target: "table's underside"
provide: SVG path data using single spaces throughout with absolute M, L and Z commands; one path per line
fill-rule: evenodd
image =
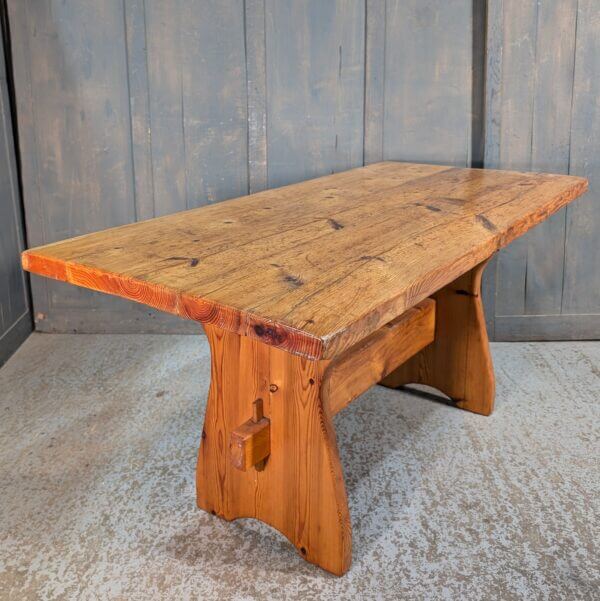
M 166 311 L 260 339 L 266 343 L 309 358 L 333 357 L 470 269 L 583 192 L 588 184 L 583 178 L 388 162 L 377 164 L 172 215 L 114 228 L 26 251 L 23 257 L 24 267 L 32 272 L 135 300 Z

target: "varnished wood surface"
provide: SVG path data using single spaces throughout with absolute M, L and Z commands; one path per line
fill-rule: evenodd
M 481 298 L 481 279 L 486 263 L 485 261 L 433 295 L 436 302 L 436 318 L 435 341 L 404 363 L 382 380 L 381 384 L 392 388 L 411 383 L 419 383 L 433 386 L 455 401 L 457 407 L 487 416 L 493 411 L 495 393 L 495 380 Z
M 433 341 L 435 333 L 435 300 L 426 299 L 413 307 L 337 357 L 332 362 L 322 361 L 323 364 L 327 363 L 322 388 L 323 403 L 330 415 L 334 415 L 348 405 L 351 401 L 381 380 L 393 370 Z
M 351 559 L 351 528 L 343 477 L 332 423 L 323 406 L 320 392 L 322 376 L 320 362 L 298 357 L 252 338 L 237 335 L 209 324 L 206 331 L 211 350 L 211 381 L 197 468 L 197 501 L 200 508 L 230 520 L 242 517 L 258 518 L 284 534 L 296 547 L 301 556 L 335 574 L 341 574 L 348 569 Z M 228 442 L 233 431 L 242 423 L 252 418 L 254 400 L 263 398 L 264 417 L 270 420 L 270 452 L 262 471 L 250 468 L 245 471 L 238 469 L 231 460 Z
M 231 460 L 234 466 L 239 469 L 244 470 L 254 466 L 258 466 L 262 469 L 265 460 L 268 456 L 270 452 L 270 421 L 266 418 L 262 416 L 262 409 L 259 417 L 254 416 L 239 426 L 231 433 L 230 442 L 230 450 Z M 261 403 L 262 407 L 262 399 L 258 399 Z
M 104 231 L 25 251 L 22 265 L 30 271 L 89 288 L 122 296 L 160 309 L 258 339 L 266 343 L 309 358 L 332 358 L 469 270 L 585 191 L 588 183 L 584 178 L 386 162 L 236 199 L 214 205 Z

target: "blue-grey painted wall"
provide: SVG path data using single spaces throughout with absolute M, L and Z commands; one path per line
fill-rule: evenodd
M 467 166 L 485 161 L 488 166 L 578 173 L 590 177 L 593 191 L 496 258 L 486 275 L 485 294 L 490 330 L 498 339 L 600 337 L 599 256 L 600 209 L 597 200 L 600 147 L 600 47 L 600 25 L 594 0 L 550 0 L 541 3 L 510 0 L 195 0 L 9 0 L 28 238 L 36 245 L 385 159 L 411 160 Z M 198 331 L 195 325 L 116 299 L 36 277 L 32 281 L 37 328 L 43 331 Z
M 0 364 L 1 366 L 26 338 L 32 330 L 32 320 L 29 306 L 27 280 L 20 266 L 20 253 L 24 246 L 24 236 L 21 209 L 11 117 L 11 111 L 3 46 L 0 39 Z
M 503 340 L 600 338 L 600 6 L 597 0 L 550 0 L 542 2 L 524 2 L 517 0 L 489 0 L 488 61 L 488 94 L 486 144 L 486 165 L 492 167 L 584 175 L 591 181 L 589 192 L 501 252 L 496 263 L 495 284 L 495 339 Z

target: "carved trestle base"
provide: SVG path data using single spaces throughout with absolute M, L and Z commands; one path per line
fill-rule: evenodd
M 197 466 L 197 503 L 200 508 L 229 520 L 245 517 L 256 518 L 272 526 L 289 539 L 304 558 L 335 574 L 342 575 L 351 564 L 351 527 L 343 476 L 331 417 L 376 382 L 395 388 L 412 382 L 434 386 L 454 400 L 459 408 L 486 415 L 492 411 L 494 398 L 494 377 L 480 294 L 482 272 L 485 264 L 481 264 L 340 356 L 328 361 L 310 360 L 211 325 L 205 326 L 212 356 L 211 383 Z

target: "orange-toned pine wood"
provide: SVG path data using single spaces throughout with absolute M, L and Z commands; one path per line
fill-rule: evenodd
M 264 463 L 270 452 L 270 421 L 263 417 L 256 420 L 254 417 L 232 431 L 230 439 L 230 454 L 232 463 L 237 469 L 245 470 L 256 466 L 257 469 L 263 469 Z
M 495 380 L 481 298 L 481 279 L 487 260 L 436 293 L 436 324 L 435 341 L 383 379 L 381 385 L 394 388 L 411 383 L 427 384 L 436 388 L 455 401 L 457 406 L 463 409 L 488 416 L 493 410 L 495 391 Z
M 320 394 L 322 376 L 319 362 L 296 356 L 256 340 L 209 325 L 206 329 L 212 356 L 211 383 L 197 467 L 197 501 L 199 507 L 229 520 L 242 517 L 258 518 L 280 531 L 295 545 L 302 557 L 335 574 L 344 574 L 351 562 L 351 529 L 346 496 L 333 426 L 324 408 Z M 251 468 L 246 471 L 236 469 L 230 459 L 228 444 L 232 430 L 253 416 L 253 402 L 257 397 L 264 400 L 264 416 L 270 420 L 270 453 L 262 471 Z
M 429 383 L 456 400 L 459 407 L 487 415 L 493 409 L 494 379 L 480 297 L 482 263 L 495 252 L 587 190 L 587 180 L 579 177 L 386 162 L 143 222 L 123 226 L 28 250 L 21 256 L 25 270 L 116 295 L 204 323 L 211 349 L 212 377 L 197 467 L 197 505 L 225 518 L 256 517 L 282 532 L 306 559 L 338 575 L 349 568 L 351 553 L 351 530 L 346 497 L 331 416 L 415 351 L 419 353 L 381 380 L 392 387 L 412 382 Z M 266 447 L 266 421 L 258 430 L 249 424 L 268 419 L 269 443 Z M 435 299 L 435 340 L 430 343 L 433 318 L 431 296 Z M 262 399 L 264 419 L 255 400 Z M 230 449 L 231 438 L 242 446 Z
M 333 358 L 469 270 L 585 191 L 588 181 L 579 177 L 386 162 L 159 218 L 115 228 L 28 250 L 23 255 L 23 265 L 28 271 L 124 297 L 188 318 L 213 325 L 313 359 Z
M 330 415 L 335 415 L 359 395 L 378 382 L 395 368 L 408 359 L 434 340 L 435 318 L 435 300 L 426 299 L 337 357 L 327 365 L 322 386 L 322 394 L 324 405 Z

